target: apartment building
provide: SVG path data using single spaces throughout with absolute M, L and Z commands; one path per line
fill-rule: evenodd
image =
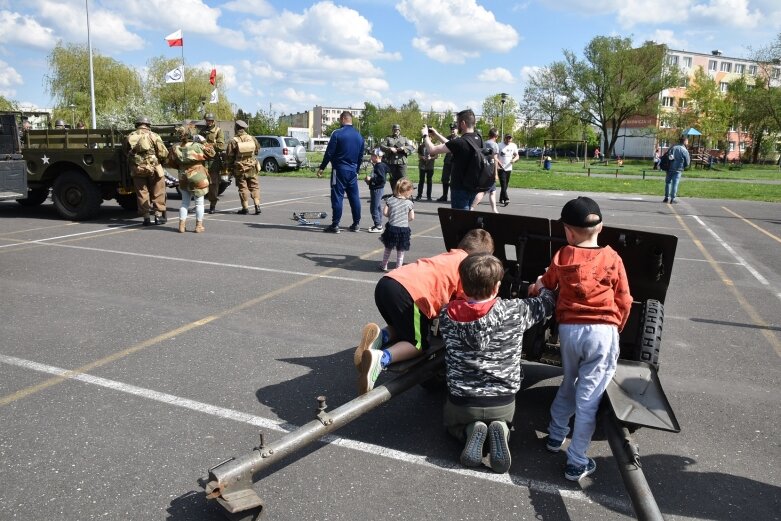
M 675 143 L 669 143 L 664 140 L 659 141 L 656 136 L 656 129 L 671 128 L 673 117 L 665 117 L 665 112 L 672 112 L 680 108 L 685 108 L 687 103 L 686 89 L 693 78 L 696 70 L 701 67 L 718 85 L 721 91 L 726 94 L 729 84 L 738 78 L 746 77 L 750 83 L 754 77 L 768 76 L 770 86 L 776 87 L 781 86 L 781 65 L 761 66 L 756 62 L 742 58 L 727 57 L 717 50 L 706 53 L 702 53 L 673 49 L 669 49 L 665 58 L 666 64 L 672 67 L 678 67 L 685 77 L 682 85 L 664 90 L 660 93 L 659 102 L 661 110 L 659 115 L 637 116 L 629 119 L 619 131 L 616 153 L 629 157 L 643 157 L 650 158 L 657 147 L 664 148 Z M 721 153 L 726 149 L 727 160 L 736 160 L 750 145 L 749 136 L 739 128 L 733 127 L 724 135 Z M 714 149 L 709 151 L 715 155 L 718 151 Z
M 312 110 L 286 115 L 279 116 L 280 123 L 285 123 L 290 127 L 301 127 L 309 129 L 309 137 L 321 138 L 325 136 L 325 129 L 330 125 L 339 119 L 339 115 L 344 111 L 348 111 L 352 113 L 354 119 L 359 118 L 363 114 L 363 109 L 352 108 L 315 106 Z

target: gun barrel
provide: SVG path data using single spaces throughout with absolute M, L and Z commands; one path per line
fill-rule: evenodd
M 414 386 L 434 376 L 444 366 L 444 355 L 442 351 L 437 351 L 427 360 L 413 367 L 403 374 L 344 404 L 330 412 L 321 409 L 316 418 L 267 446 L 258 447 L 245 456 L 228 460 L 209 470 L 205 491 L 208 499 L 215 499 L 230 513 L 256 510 L 259 516 L 264 504 L 252 487 L 258 474 L 266 468 L 282 459 L 295 453 L 328 434 L 344 426 Z

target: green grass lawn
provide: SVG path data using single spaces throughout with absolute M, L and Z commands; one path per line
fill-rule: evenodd
M 628 161 L 620 168 L 611 162 L 608 166 L 590 165 L 592 176 L 588 176 L 582 163 L 571 163 L 566 159 L 554 162 L 551 172 L 544 171 L 537 161 L 525 158 L 514 164 L 510 185 L 514 188 L 584 192 L 625 193 L 663 196 L 663 173 L 651 169 L 650 161 Z M 754 183 L 750 181 L 781 180 L 781 172 L 777 166 L 753 165 L 744 165 L 738 170 L 730 170 L 719 164 L 719 170 L 692 169 L 685 172 L 679 187 L 679 197 L 687 197 L 781 202 L 781 184 Z M 314 169 L 302 169 L 298 171 L 285 171 L 278 175 L 298 177 L 315 177 Z M 414 181 L 418 180 L 417 157 L 412 157 L 408 166 L 408 176 Z M 316 167 L 322 159 L 322 153 L 309 153 L 310 164 Z M 439 184 L 441 175 L 441 160 L 437 160 L 433 181 Z M 595 177 L 594 173 L 614 175 L 617 169 L 620 177 Z

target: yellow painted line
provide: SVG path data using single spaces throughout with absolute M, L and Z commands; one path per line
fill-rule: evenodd
M 726 207 L 722 207 L 722 209 L 733 215 L 741 220 L 747 224 L 753 227 L 762 233 L 773 239 L 781 244 L 781 238 L 771 233 L 740 215 L 737 213 Z
M 0 406 L 9 404 L 63 382 L 75 376 L 103 366 L 126 357 L 179 335 L 193 330 L 237 312 L 251 307 L 313 281 L 319 280 L 323 276 L 342 269 L 350 264 L 376 255 L 384 250 L 384 248 L 378 248 L 364 254 L 340 267 L 329 268 L 317 274 L 312 275 L 225 310 L 219 313 L 205 317 L 170 331 L 166 332 L 122 350 L 67 372 L 60 376 L 53 377 L 38 384 L 30 386 L 0 398 Z M 413 236 L 418 236 L 439 228 L 438 224 Z
M 736 300 L 765 337 L 774 349 L 777 355 L 781 358 L 781 342 L 770 329 L 770 325 L 766 322 L 737 289 L 734 283 L 726 274 L 677 212 L 673 207 L 672 210 L 681 227 L 683 228 L 706 259 L 708 263 L 721 279 L 724 284 L 734 296 Z

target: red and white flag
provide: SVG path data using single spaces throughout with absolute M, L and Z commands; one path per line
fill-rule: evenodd
M 182 31 L 181 29 L 165 37 L 165 39 L 170 47 L 183 46 L 183 38 Z
M 215 85 L 216 83 L 216 74 L 217 76 L 216 68 L 213 68 L 210 73 L 209 80 L 212 85 Z

